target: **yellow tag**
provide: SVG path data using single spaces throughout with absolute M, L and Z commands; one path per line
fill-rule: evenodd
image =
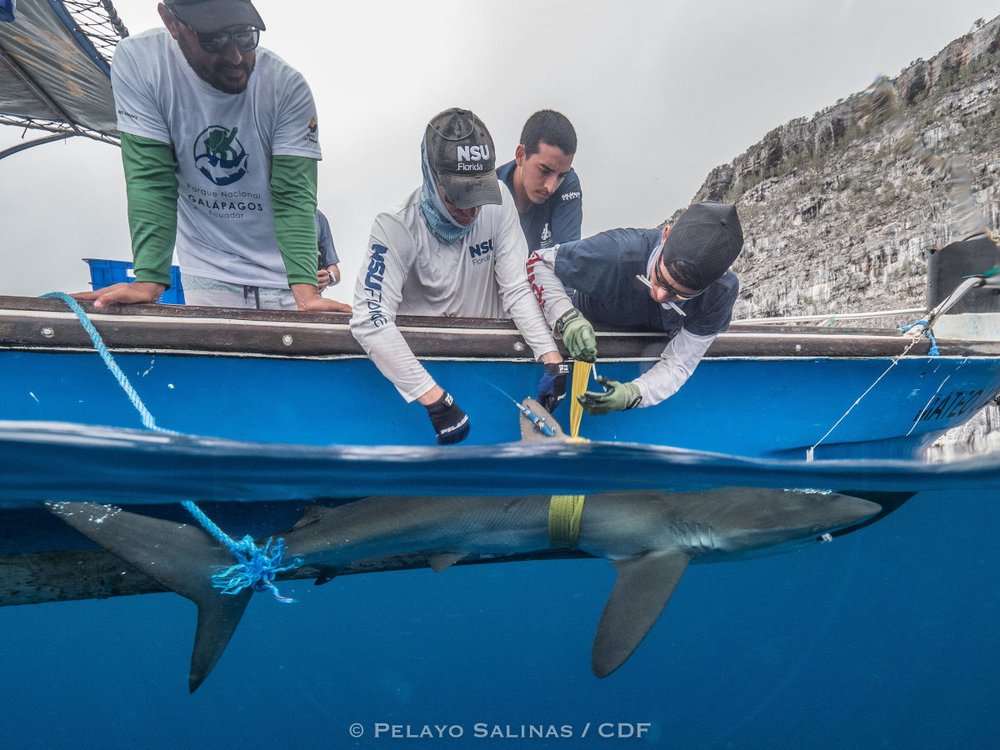
M 551 547 L 576 549 L 578 543 L 585 496 L 581 495 L 564 495 L 562 496 L 551 496 L 550 501 L 548 527 Z
M 572 439 L 578 437 L 583 414 L 583 408 L 577 397 L 586 390 L 590 375 L 592 364 L 574 359 L 571 389 L 570 418 L 570 435 Z

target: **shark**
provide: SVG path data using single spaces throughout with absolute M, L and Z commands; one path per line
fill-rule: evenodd
M 286 560 L 282 578 L 311 578 L 320 586 L 342 574 L 426 566 L 439 573 L 457 564 L 576 556 L 606 558 L 616 570 L 615 582 L 599 620 L 591 651 L 592 672 L 601 679 L 618 669 L 636 650 L 660 616 L 690 564 L 729 561 L 784 552 L 824 542 L 873 522 L 902 503 L 900 499 L 887 508 L 860 496 L 831 492 L 743 487 L 729 487 L 695 492 L 629 491 L 569 496 L 474 496 L 452 497 L 386 496 L 368 497 L 332 506 L 307 504 L 299 520 L 281 535 Z M 200 526 L 132 512 L 116 506 L 87 502 L 45 502 L 46 509 L 127 565 L 133 593 L 167 589 L 191 600 L 197 606 L 197 622 L 188 679 L 192 694 L 211 673 L 236 630 L 253 594 L 253 588 L 224 593 L 213 583 L 213 573 L 233 567 L 234 559 L 228 547 Z M 529 398 L 519 405 L 523 439 L 571 441 L 539 403 Z M 82 551 L 61 565 L 78 564 L 96 553 Z M 99 567 L 116 569 L 103 559 Z
M 281 535 L 297 577 L 313 577 L 318 585 L 332 580 L 340 572 L 402 556 L 440 572 L 459 562 L 524 557 L 562 548 L 611 561 L 617 577 L 598 624 L 591 655 L 592 672 L 598 677 L 608 676 L 629 658 L 656 622 L 690 564 L 727 561 L 787 551 L 832 539 L 831 534 L 875 516 L 882 507 L 866 499 L 836 493 L 758 488 L 723 488 L 699 492 L 616 492 L 574 497 L 527 496 L 419 497 L 397 496 L 370 497 L 333 507 L 309 506 L 296 524 Z M 96 503 L 60 502 L 48 504 L 48 509 L 78 531 L 164 587 L 193 601 L 198 613 L 188 684 L 193 694 L 216 665 L 241 620 L 253 592 L 249 589 L 225 595 L 212 583 L 212 574 L 234 564 L 230 550 L 198 526 L 159 519 Z M 555 513 L 555 506 L 572 511 Z

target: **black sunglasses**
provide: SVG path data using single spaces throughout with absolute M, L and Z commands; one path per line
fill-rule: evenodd
M 666 280 L 661 270 L 662 260 L 662 248 L 659 255 L 653 266 L 653 275 L 657 284 L 664 289 L 675 299 L 679 301 L 685 301 L 701 295 L 704 290 L 700 290 L 694 293 L 688 292 L 682 292 Z
M 202 50 L 211 54 L 218 54 L 226 50 L 231 42 L 235 44 L 238 50 L 242 52 L 248 52 L 258 47 L 260 30 L 255 28 L 234 32 L 223 32 L 199 33 L 186 23 L 171 9 L 171 13 L 178 22 L 194 33 Z

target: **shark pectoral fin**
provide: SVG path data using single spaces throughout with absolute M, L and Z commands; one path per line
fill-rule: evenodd
M 246 592 L 234 596 L 222 594 L 213 584 L 211 577 L 215 569 L 231 567 L 235 562 L 229 551 L 200 528 L 127 512 L 116 507 L 90 503 L 59 503 L 46 503 L 47 508 L 85 536 L 122 559 L 168 589 L 193 601 L 198 609 L 198 623 L 189 685 L 193 691 L 205 678 L 220 656 L 240 621 L 252 593 Z
M 592 650 L 592 671 L 598 678 L 605 677 L 623 664 L 635 650 L 657 620 L 690 562 L 688 556 L 680 552 L 649 552 L 639 557 L 612 562 L 617 572 L 617 580 L 600 619 Z
M 207 677 L 218 661 L 232 637 L 252 596 L 252 590 L 245 590 L 235 595 L 225 595 L 215 589 L 213 599 L 204 603 L 198 603 L 198 621 L 189 674 L 189 692 L 194 693 Z
M 432 555 L 428 557 L 428 564 L 434 572 L 440 572 L 453 565 L 466 557 L 468 555 L 462 551 L 457 553 L 444 553 Z

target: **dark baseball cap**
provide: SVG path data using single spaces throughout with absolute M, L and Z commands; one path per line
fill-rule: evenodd
M 502 204 L 502 199 L 495 169 L 495 151 L 492 137 L 483 122 L 470 111 L 456 108 L 452 108 L 439 113 L 428 124 L 425 134 L 425 145 L 429 165 L 444 191 L 448 201 L 461 210 L 489 204 Z
M 249 0 L 166 0 L 166 5 L 182 22 L 198 33 L 211 33 L 235 26 L 250 26 L 262 30 L 267 29 L 258 12 Z
M 693 290 L 701 291 L 722 276 L 729 268 L 741 252 L 744 240 L 740 222 L 735 205 L 705 202 L 692 205 L 682 213 L 678 220 L 669 230 L 663 250 L 663 262 L 670 275 L 680 284 Z

